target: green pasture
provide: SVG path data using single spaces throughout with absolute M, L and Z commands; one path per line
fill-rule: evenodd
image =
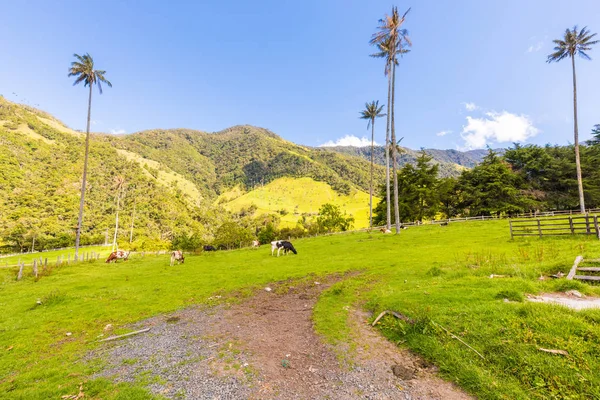
M 46 399 L 76 393 L 81 381 L 88 398 L 117 399 L 146 399 L 150 395 L 138 384 L 114 384 L 106 380 L 90 380 L 89 376 L 102 366 L 102 361 L 84 358 L 96 345 L 106 323 L 114 324 L 117 334 L 127 332 L 129 324 L 151 316 L 198 304 L 210 305 L 217 301 L 238 301 L 269 282 L 356 271 L 323 293 L 313 314 L 317 330 L 329 343 L 342 342 L 354 336 L 347 322 L 348 306 L 362 306 L 377 314 L 386 309 L 397 311 L 415 320 L 411 325 L 386 316 L 377 327 L 398 346 L 407 346 L 438 366 L 443 376 L 481 398 L 489 399 L 564 398 L 581 399 L 600 398 L 600 310 L 575 312 L 557 306 L 525 303 L 524 294 L 576 289 L 588 295 L 600 295 L 600 288 L 563 280 L 538 280 L 540 276 L 569 270 L 576 256 L 600 258 L 600 240 L 587 236 L 510 240 L 507 221 L 456 222 L 447 227 L 431 225 L 409 228 L 398 236 L 375 233 L 349 233 L 294 241 L 298 256 L 271 257 L 269 247 L 189 255 L 184 265 L 169 267 L 169 256 L 135 256 L 130 261 L 107 265 L 103 262 L 85 262 L 51 269 L 37 280 L 28 275 L 18 283 L 15 279 L 17 268 L 3 268 L 0 274 L 0 397 L 15 399 Z M 567 356 L 544 353 L 539 348 L 566 350 Z M 484 359 L 440 328 L 451 332 L 480 353 Z M 492 274 L 506 277 L 490 278 Z
M 19 261 L 20 261 L 28 265 L 32 263 L 34 259 L 38 260 L 42 257 L 42 260 L 48 259 L 48 263 L 56 264 L 57 258 L 59 255 L 62 260 L 66 262 L 68 256 L 70 256 L 70 261 L 74 260 L 74 256 L 75 252 L 73 248 L 57 250 L 29 253 L 25 253 L 17 255 L 13 255 L 8 257 L 0 257 L 0 267 L 11 266 L 17 266 Z M 90 253 L 90 258 L 92 252 L 100 255 L 100 259 L 107 258 L 111 251 L 111 246 L 101 246 L 92 246 L 80 248 L 79 252 L 80 258 L 86 253 Z

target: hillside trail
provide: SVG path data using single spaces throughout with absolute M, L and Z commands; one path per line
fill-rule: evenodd
M 320 293 L 332 284 L 331 278 L 328 283 L 306 282 L 300 284 L 287 282 L 269 285 L 270 291 L 261 290 L 252 297 L 228 307 L 218 306 L 208 310 L 196 307 L 142 321 L 133 328 L 152 327 L 150 332 L 115 342 L 109 342 L 94 353 L 93 357 L 101 357 L 107 364 L 105 369 L 93 377 L 109 377 L 116 381 L 141 382 L 154 393 L 168 398 L 187 399 L 433 399 L 455 400 L 472 398 L 455 386 L 437 377 L 435 367 L 424 362 L 407 350 L 400 349 L 385 339 L 366 322 L 368 315 L 361 310 L 350 308 L 350 322 L 353 333 L 352 343 L 336 346 L 326 345 L 314 331 L 312 312 Z

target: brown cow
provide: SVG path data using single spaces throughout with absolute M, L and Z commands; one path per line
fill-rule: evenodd
M 130 254 L 130 251 L 117 250 L 117 251 L 111 253 L 107 259 L 105 263 L 109 263 L 114 261 L 116 263 L 118 259 L 122 259 L 125 261 L 127 261 Z

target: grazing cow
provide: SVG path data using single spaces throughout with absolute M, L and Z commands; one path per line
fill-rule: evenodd
M 393 232 L 392 231 L 388 229 L 384 228 L 381 228 L 380 231 L 381 232 L 385 234 L 389 234 Z
M 122 259 L 125 261 L 127 261 L 130 254 L 130 251 L 117 250 L 117 251 L 111 253 L 107 259 L 105 263 L 109 263 L 114 261 L 116 263 L 118 259 Z
M 279 241 L 275 241 L 271 242 L 271 254 L 273 255 L 276 248 L 277 250 L 277 255 L 278 257 L 280 252 L 283 248 L 284 252 L 284 255 L 287 255 L 288 251 L 292 251 L 294 254 L 298 254 L 296 250 L 291 243 L 291 242 L 283 240 L 277 240 Z
M 178 264 L 183 263 L 184 263 L 184 256 L 182 251 L 180 250 L 176 250 L 171 253 L 171 258 L 170 265 L 173 266 L 175 262 L 176 260 Z
M 255 240 L 252 243 L 252 247 L 259 247 L 260 245 L 259 241 Z
M 448 224 L 448 221 L 444 222 L 443 222 L 439 225 L 442 226 L 448 226 L 449 222 Z
M 206 251 L 214 251 L 218 250 L 214 247 L 210 245 L 205 245 L 204 247 L 203 245 L 203 250 Z

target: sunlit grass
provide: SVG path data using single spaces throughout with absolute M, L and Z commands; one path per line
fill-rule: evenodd
M 16 268 L 0 269 L 0 397 L 31 399 L 55 398 L 75 392 L 80 382 L 84 381 L 84 391 L 93 398 L 147 398 L 147 392 L 134 385 L 115 385 L 105 380 L 87 381 L 87 377 L 102 365 L 98 362 L 83 362 L 82 358 L 93 349 L 106 324 L 113 324 L 116 333 L 127 332 L 127 325 L 151 316 L 198 304 L 214 304 L 214 294 L 235 295 L 232 301 L 251 294 L 253 288 L 275 281 L 359 270 L 359 275 L 347 279 L 324 293 L 315 310 L 316 329 L 330 342 L 343 341 L 351 334 L 346 319 L 349 306 L 362 301 L 374 312 L 390 309 L 403 313 L 418 321 L 413 327 L 386 317 L 380 325 L 382 332 L 394 341 L 410 347 L 438 365 L 443 375 L 483 398 L 548 398 L 552 397 L 591 398 L 598 396 L 600 360 L 600 311 L 575 312 L 554 306 L 520 302 L 521 295 L 574 287 L 587 294 L 600 294 L 600 289 L 573 282 L 565 287 L 564 281 L 539 281 L 538 276 L 568 270 L 577 254 L 594 259 L 600 255 L 600 241 L 590 237 L 549 238 L 511 241 L 506 221 L 452 223 L 449 227 L 425 226 L 410 228 L 398 236 L 377 233 L 343 234 L 294 241 L 298 256 L 271 257 L 269 248 L 235 250 L 186 257 L 186 264 L 170 267 L 168 256 L 135 256 L 130 261 L 108 264 L 101 262 L 76 264 L 56 268 L 36 281 L 29 276 L 17 283 Z M 445 327 L 483 354 L 485 360 L 435 326 L 431 321 Z M 562 349 L 570 352 L 568 357 L 539 352 L 538 347 Z M 490 279 L 491 273 L 507 277 Z M 505 303 L 504 295 L 516 302 Z

